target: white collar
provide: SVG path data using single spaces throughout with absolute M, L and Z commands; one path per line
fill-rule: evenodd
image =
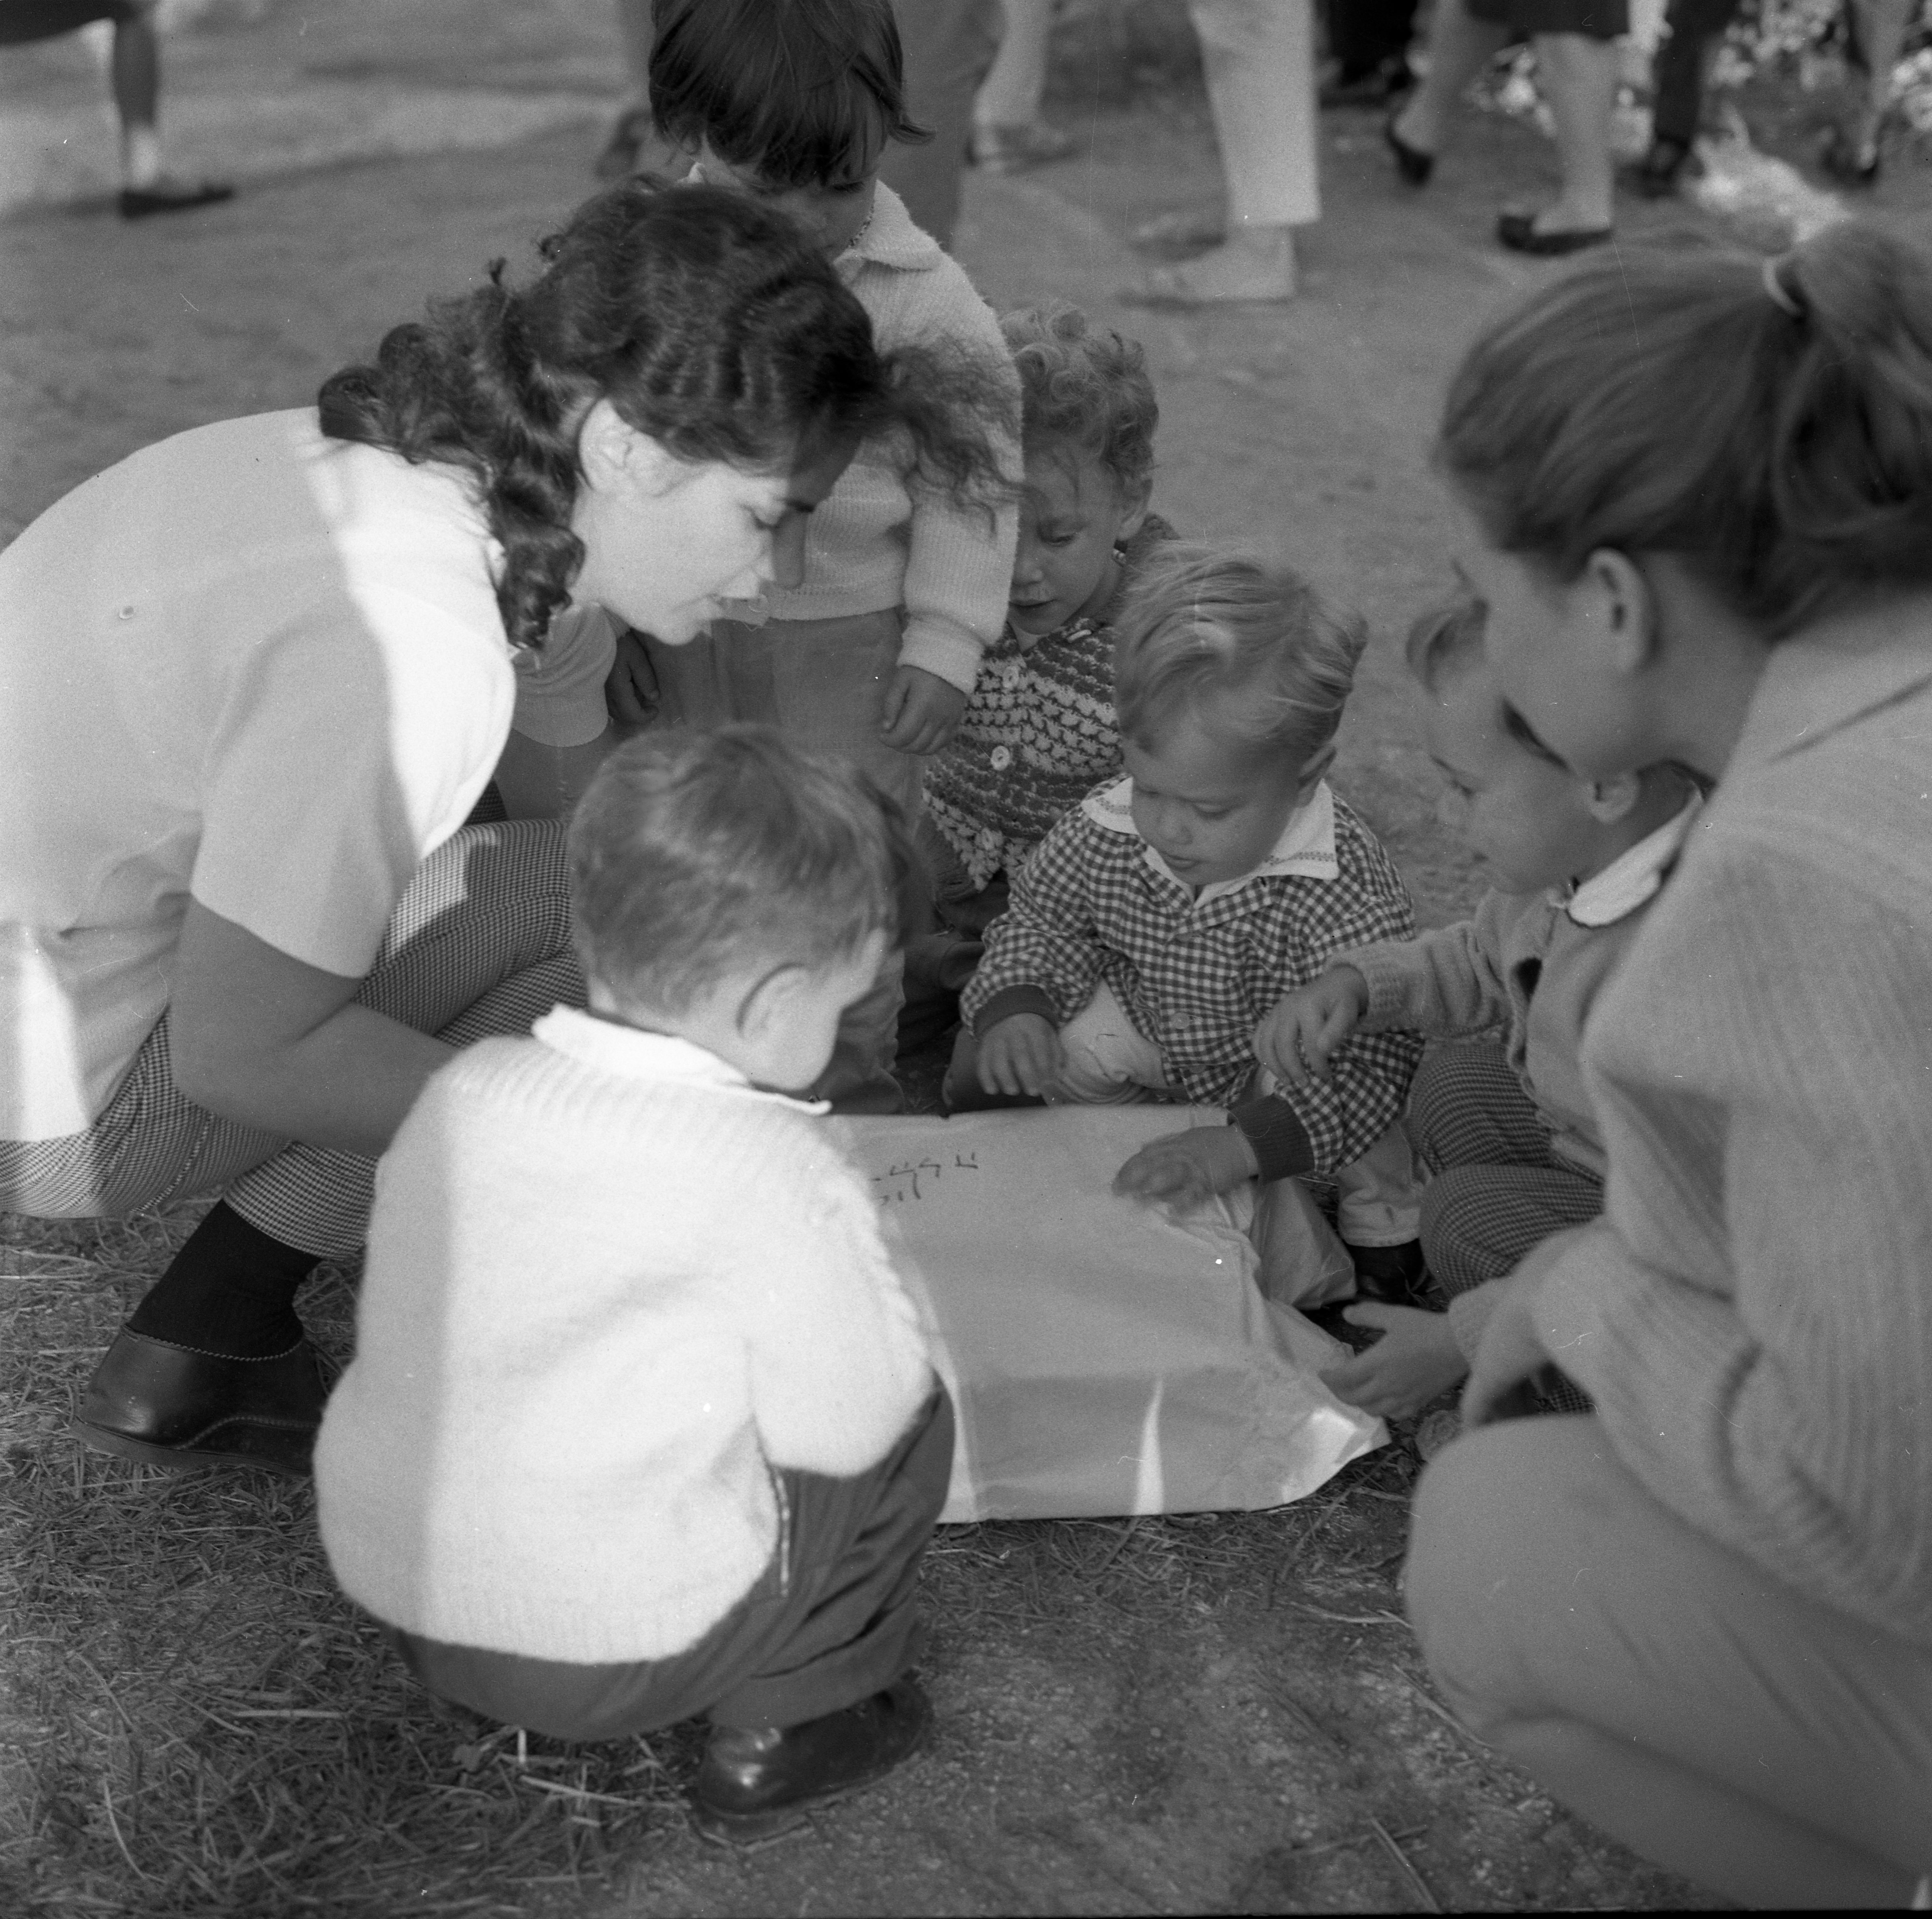
M 838 255 L 836 263 L 843 268 L 859 263 L 903 270 L 927 270 L 938 264 L 945 256 L 938 242 L 914 222 L 902 198 L 883 182 L 875 184 L 872 213 L 857 240 Z
M 829 1112 L 829 1103 L 803 1101 L 754 1086 L 736 1068 L 711 1051 L 684 1038 L 633 1027 L 580 1010 L 558 1005 L 533 1023 L 531 1036 L 550 1049 L 599 1071 L 631 1080 L 699 1087 L 784 1104 L 814 1115 Z
M 1576 888 L 1562 903 L 1569 917 L 1577 925 L 1594 928 L 1614 924 L 1648 902 L 1660 890 L 1675 863 L 1703 804 L 1702 795 L 1694 792 L 1679 812 Z
M 1257 878 L 1286 875 L 1332 881 L 1340 875 L 1335 841 L 1335 803 L 1332 791 L 1325 780 L 1319 782 L 1309 801 L 1290 816 L 1270 854 L 1248 872 L 1232 879 L 1211 883 L 1202 889 L 1196 903 L 1203 904 L 1239 890 Z M 1133 781 L 1130 775 L 1082 801 L 1082 812 L 1105 830 L 1139 838 L 1130 814 Z M 1151 845 L 1145 845 L 1146 863 L 1175 884 L 1187 887 Z

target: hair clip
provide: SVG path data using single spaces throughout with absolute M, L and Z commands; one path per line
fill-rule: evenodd
M 1806 308 L 1800 296 L 1786 283 L 1780 270 L 1793 256 L 1788 253 L 1766 257 L 1762 263 L 1762 278 L 1766 293 L 1780 309 L 1793 319 L 1802 320 L 1806 317 Z

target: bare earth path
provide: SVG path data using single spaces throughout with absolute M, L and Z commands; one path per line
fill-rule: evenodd
M 1678 1906 L 1708 1902 L 1582 1829 L 1448 1722 L 1429 1689 L 1395 1590 L 1414 1456 L 1392 1447 L 1306 1502 L 1272 1515 L 1110 1525 L 963 1528 L 942 1537 L 930 1569 L 937 1739 L 905 1774 L 793 1839 L 744 1857 L 707 1850 L 682 1825 L 670 1789 L 691 1762 L 688 1740 L 591 1755 L 513 1749 L 434 1714 L 327 1584 L 303 1488 L 166 1481 L 71 1454 L 62 1431 L 70 1393 L 185 1221 L 178 1217 L 126 1229 L 0 1222 L 0 1305 L 10 1370 L 0 1409 L 0 1527 L 12 1645 L 0 1722 L 0 1911 L 59 1913 L 1159 1912 Z M 260 29 L 184 41 L 174 65 L 192 158 L 248 167 L 265 97 L 310 145 L 277 148 L 231 207 L 124 229 L 98 200 L 17 212 L 0 227 L 0 538 L 90 473 L 152 439 L 208 419 L 308 401 L 321 377 L 496 253 L 518 253 L 579 197 L 616 69 L 604 5 L 381 7 L 356 0 L 307 27 L 286 7 Z M 973 181 L 959 253 L 994 304 L 1070 297 L 1146 341 L 1164 408 L 1156 503 L 1184 529 L 1259 539 L 1369 615 L 1378 636 L 1346 731 L 1339 783 L 1388 836 L 1430 920 L 1450 917 L 1474 896 L 1468 864 L 1439 832 L 1396 647 L 1403 624 L 1444 583 L 1454 530 L 1424 457 L 1432 413 L 1459 347 L 1500 299 L 1531 278 L 1486 238 L 1502 187 L 1549 165 L 1541 143 L 1513 125 L 1480 125 L 1427 198 L 1398 192 L 1366 116 L 1328 122 L 1328 218 L 1305 248 L 1306 293 L 1294 306 L 1178 316 L 1118 305 L 1138 265 L 1121 236 L 1153 212 L 1214 206 L 1216 179 L 1198 104 L 1076 115 L 1088 153 L 1032 179 Z M 42 146 L 91 102 L 98 76 L 70 47 L 0 65 L 0 105 L 33 112 Z M 446 150 L 314 166 L 329 153 L 376 152 L 432 101 Z M 504 102 L 541 101 L 551 130 L 504 144 Z M 338 1282 L 314 1306 L 326 1341 L 344 1341 L 349 1294 Z M 1642 210 L 1630 230 L 1688 216 Z

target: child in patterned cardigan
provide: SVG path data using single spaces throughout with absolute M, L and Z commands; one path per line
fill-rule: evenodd
M 1024 491 L 1006 629 L 983 659 L 957 735 L 927 767 L 927 821 L 921 836 L 942 918 L 982 928 L 1004 907 L 1004 875 L 1016 869 L 1055 823 L 1122 764 L 1114 711 L 1112 611 L 1136 559 L 1169 530 L 1148 512 L 1159 410 L 1141 347 L 1064 305 L 1006 314 L 1000 324 L 1022 382 Z
M 1018 542 L 1004 632 L 984 656 L 958 730 L 949 746 L 928 761 L 918 839 L 936 928 L 908 946 L 908 1024 L 902 1023 L 902 1043 L 952 1023 L 959 989 L 980 957 L 983 929 L 1006 908 L 1010 878 L 1049 830 L 1097 785 L 1118 776 L 1122 761 L 1113 704 L 1113 611 L 1136 564 L 1172 530 L 1148 511 L 1158 406 L 1140 346 L 1062 303 L 1006 314 L 1000 324 L 1021 380 L 1024 470 Z
M 946 1078 L 944 1097 L 952 1108 L 1042 1098 L 1092 1103 L 1165 1098 L 1231 1107 L 1230 1125 L 1193 1128 L 1151 1143 L 1121 1168 L 1116 1188 L 1148 1200 L 1186 1206 L 1251 1179 L 1320 1176 L 1340 1188 L 1340 1227 L 1364 1292 L 1400 1300 L 1421 1281 L 1418 1185 L 1399 1117 L 1421 1044 L 1413 1035 L 1386 1032 L 1352 1038 L 1318 1086 L 1279 1085 L 1256 1068 L 1253 1031 L 1281 995 L 1316 978 L 1340 950 L 1413 935 L 1413 910 L 1399 875 L 1372 833 L 1333 794 L 1324 778 L 1364 636 L 1360 622 L 1336 618 L 1304 583 L 1239 552 L 1172 541 L 1144 563 L 1120 619 L 1114 690 L 1126 777 L 1089 797 L 1052 830 L 1015 879 L 1010 911 L 989 929 L 985 956 L 962 1000 L 966 1024 Z

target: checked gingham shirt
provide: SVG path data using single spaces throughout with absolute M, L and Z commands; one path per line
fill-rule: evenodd
M 1270 857 L 1244 879 L 1205 887 L 1197 899 L 1134 830 L 1129 811 L 1132 782 L 1128 778 L 1091 797 L 1052 830 L 1012 881 L 1011 908 L 988 929 L 983 959 L 962 998 L 962 1016 L 977 1036 L 1011 1014 L 1034 1012 L 1064 1026 L 1106 981 L 1143 1036 L 1159 1047 L 1168 1081 L 1194 1102 L 1227 1106 L 1254 1147 L 1263 1178 L 1336 1170 L 1371 1149 L 1399 1116 L 1422 1044 L 1418 1036 L 1398 1032 L 1354 1035 L 1334 1053 L 1328 1081 L 1243 1100 L 1256 1074 L 1253 1031 L 1281 996 L 1310 982 L 1338 952 L 1372 941 L 1414 937 L 1413 907 L 1397 871 L 1374 836 L 1324 783 L 1288 824 Z

